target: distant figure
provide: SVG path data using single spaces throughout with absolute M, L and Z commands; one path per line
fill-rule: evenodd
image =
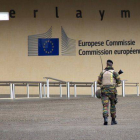
M 116 125 L 117 123 L 116 119 L 115 121 L 116 115 L 116 108 L 115 106 L 117 102 L 117 94 L 116 85 L 121 83 L 121 81 L 118 73 L 114 71 L 113 65 L 113 61 L 111 60 L 107 60 L 107 66 L 100 74 L 98 78 L 97 84 L 101 85 L 101 98 L 103 106 L 103 111 L 104 125 L 108 125 L 108 116 L 109 102 L 110 99 L 110 113 L 112 118 L 111 125 Z

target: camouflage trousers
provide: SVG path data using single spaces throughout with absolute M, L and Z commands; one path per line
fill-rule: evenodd
M 116 105 L 115 107 L 116 103 L 115 101 L 116 99 L 117 92 L 116 88 L 112 87 L 105 87 L 101 88 L 101 98 L 103 106 L 103 117 L 108 117 L 109 103 L 110 100 L 110 113 L 112 118 L 115 118 L 116 116 Z

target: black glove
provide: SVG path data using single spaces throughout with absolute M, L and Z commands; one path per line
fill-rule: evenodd
M 115 94 L 115 100 L 114 101 L 116 105 L 118 102 L 117 94 Z

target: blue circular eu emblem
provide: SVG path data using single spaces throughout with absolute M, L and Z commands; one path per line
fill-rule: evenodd
M 51 54 L 54 50 L 54 45 L 52 41 L 48 40 L 46 41 L 45 42 L 43 46 L 44 52 L 47 54 Z

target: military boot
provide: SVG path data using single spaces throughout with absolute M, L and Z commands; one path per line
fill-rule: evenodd
M 112 118 L 111 125 L 116 125 L 117 123 L 118 122 L 114 119 L 116 118 Z
M 104 125 L 108 125 L 108 118 L 106 117 L 104 117 Z

